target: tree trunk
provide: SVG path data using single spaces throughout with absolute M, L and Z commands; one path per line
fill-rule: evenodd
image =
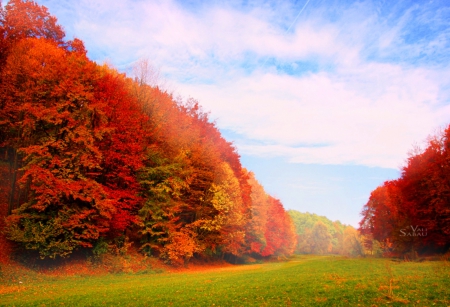
M 17 173 L 18 159 L 18 155 L 17 150 L 14 149 L 14 160 L 12 170 L 12 179 L 10 193 L 9 198 L 7 216 L 11 215 L 12 211 L 14 208 L 14 200 L 16 185 Z

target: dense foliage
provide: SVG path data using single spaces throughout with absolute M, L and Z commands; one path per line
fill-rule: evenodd
M 231 143 L 226 141 L 195 100 L 177 101 L 168 93 L 146 83 L 148 67 L 145 62 L 138 65 L 133 79 L 105 65 L 98 65 L 88 58 L 82 42 L 77 39 L 66 41 L 62 29 L 44 7 L 28 0 L 10 0 L 0 13 L 0 156 L 10 167 L 8 210 L 5 230 L 8 238 L 24 248 L 37 251 L 42 258 L 68 255 L 80 248 L 99 250 L 112 244 L 120 248 L 131 242 L 143 252 L 157 256 L 174 264 L 186 263 L 192 257 L 224 257 L 231 260 L 241 256 L 266 257 L 292 254 L 297 243 L 292 222 L 279 200 L 268 196 L 252 174 L 242 167 L 239 156 Z
M 386 252 L 408 254 L 415 256 L 419 253 L 425 253 L 446 252 L 450 247 L 450 126 L 429 139 L 424 150 L 417 149 L 411 154 L 402 170 L 401 178 L 395 180 L 387 181 L 372 192 L 369 200 L 362 210 L 363 217 L 360 223 L 360 232 L 368 236 L 373 240 L 367 240 L 366 245 L 371 249 L 373 243 L 379 244 Z

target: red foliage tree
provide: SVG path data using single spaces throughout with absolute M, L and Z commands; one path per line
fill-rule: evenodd
M 64 38 L 65 34 L 61 26 L 57 24 L 57 20 L 54 16 L 50 15 L 46 7 L 38 5 L 35 1 L 25 0 L 9 0 L 3 12 L 2 24 L 4 31 L 4 37 L 10 41 L 17 41 L 21 39 L 30 37 L 43 38 L 50 40 L 60 45 L 64 44 Z
M 111 231 L 120 233 L 132 224 L 137 222 L 137 211 L 140 206 L 141 200 L 139 196 L 140 186 L 137 180 L 137 173 L 143 165 L 145 132 L 141 129 L 146 118 L 140 112 L 138 104 L 134 97 L 128 92 L 125 77 L 106 67 L 102 67 L 102 76 L 96 84 L 94 99 L 96 103 L 102 106 L 100 110 L 107 118 L 104 128 L 108 131 L 97 144 L 102 153 L 101 171 L 97 179 L 104 186 L 112 205 L 115 209 L 111 223 Z
M 266 245 L 264 249 L 261 253 L 262 256 L 287 256 L 292 254 L 296 245 L 296 236 L 294 227 L 291 218 L 285 211 L 283 206 L 279 200 L 269 196 L 269 201 L 270 205 L 268 211 L 268 216 L 265 235 L 266 241 Z
M 450 241 L 450 146 L 450 125 L 446 130 L 435 136 L 429 139 L 427 148 L 422 152 L 410 157 L 407 164 L 403 169 L 401 181 L 404 199 L 403 206 L 403 210 L 408 213 L 413 225 L 426 230 L 427 235 L 419 238 L 423 247 L 427 246 L 432 249 L 441 248 L 448 248 Z
M 363 218 L 360 223 L 360 231 L 371 236 L 388 247 L 398 252 L 421 252 L 444 251 L 450 247 L 450 213 L 449 209 L 450 197 L 450 144 L 449 140 L 450 134 L 450 126 L 444 131 L 429 139 L 427 148 L 422 151 L 418 150 L 408 158 L 407 163 L 403 168 L 401 178 L 394 181 L 389 181 L 372 192 L 369 202 L 365 205 L 362 212 Z
M 260 255 L 266 244 L 266 240 L 265 236 L 268 216 L 269 202 L 269 197 L 260 183 L 256 179 L 253 173 L 249 173 L 249 178 L 248 182 L 251 187 L 251 215 L 247 222 L 246 238 L 247 244 L 247 253 L 251 254 Z
M 97 78 L 97 68 L 83 54 L 67 51 L 44 39 L 23 39 L 12 48 L 3 71 L 1 87 L 2 106 L 0 115 L 2 127 L 8 132 L 6 144 L 18 153 L 24 170 L 21 176 L 22 196 L 15 199 L 11 190 L 11 198 L 18 207 L 8 219 L 9 225 L 9 237 L 13 240 L 23 243 L 27 248 L 39 250 L 42 256 L 66 255 L 79 246 L 89 246 L 104 232 L 108 229 L 108 221 L 113 210 L 102 187 L 93 179 L 101 167 L 102 155 L 95 143 L 106 133 L 101 124 L 104 117 L 97 112 L 99 106 L 93 100 L 93 84 Z

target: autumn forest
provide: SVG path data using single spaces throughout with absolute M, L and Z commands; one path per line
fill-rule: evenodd
M 151 67 L 147 60 L 138 61 L 129 76 L 106 64 L 99 64 L 89 59 L 83 43 L 80 39 L 66 40 L 63 29 L 45 7 L 28 0 L 11 0 L 1 9 L 0 16 L 0 226 L 1 259 L 6 259 L 18 251 L 26 251 L 42 259 L 68 258 L 78 251 L 87 251 L 94 256 L 109 252 L 125 253 L 131 245 L 139 253 L 154 257 L 174 266 L 187 265 L 192 258 L 207 261 L 217 259 L 234 263 L 248 259 L 286 258 L 294 253 L 393 256 L 445 253 L 450 246 L 450 127 L 430 139 L 426 148 L 417 150 L 410 155 L 399 179 L 387 182 L 373 191 L 362 212 L 359 232 L 353 227 L 312 214 L 286 210 L 280 200 L 268 195 L 253 173 L 242 166 L 236 148 L 222 136 L 218 128 L 195 99 L 181 99 L 156 86 L 149 85 Z
M 136 77 L 131 78 L 105 65 L 99 65 L 88 59 L 82 40 L 64 40 L 64 32 L 47 10 L 31 1 L 9 1 L 1 15 L 1 109 L 0 118 L 2 163 L 8 164 L 9 188 L 5 229 L 7 239 L 26 249 L 38 252 L 41 258 L 68 257 L 74 250 L 90 248 L 97 252 L 112 243 L 119 249 L 132 242 L 141 252 L 156 256 L 173 264 L 187 263 L 191 257 L 232 259 L 246 254 L 258 257 L 287 256 L 293 253 L 296 243 L 295 227 L 279 200 L 267 195 L 252 173 L 243 168 L 233 145 L 226 141 L 195 100 L 177 101 L 168 93 L 146 84 L 146 61 L 136 67 Z

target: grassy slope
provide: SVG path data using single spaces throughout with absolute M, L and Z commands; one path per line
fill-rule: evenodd
M 388 304 L 392 306 L 414 305 L 423 306 L 450 306 L 450 268 L 448 262 L 398 263 L 383 259 L 349 259 L 338 257 L 299 256 L 288 262 L 229 267 L 199 272 L 168 273 L 135 275 L 112 275 L 89 277 L 72 277 L 62 278 L 43 276 L 36 274 L 35 279 L 29 278 L 21 284 L 0 284 L 0 306 L 35 306 L 40 305 L 91 306 L 109 305 L 120 306 L 223 306 L 355 306 L 378 306 Z

